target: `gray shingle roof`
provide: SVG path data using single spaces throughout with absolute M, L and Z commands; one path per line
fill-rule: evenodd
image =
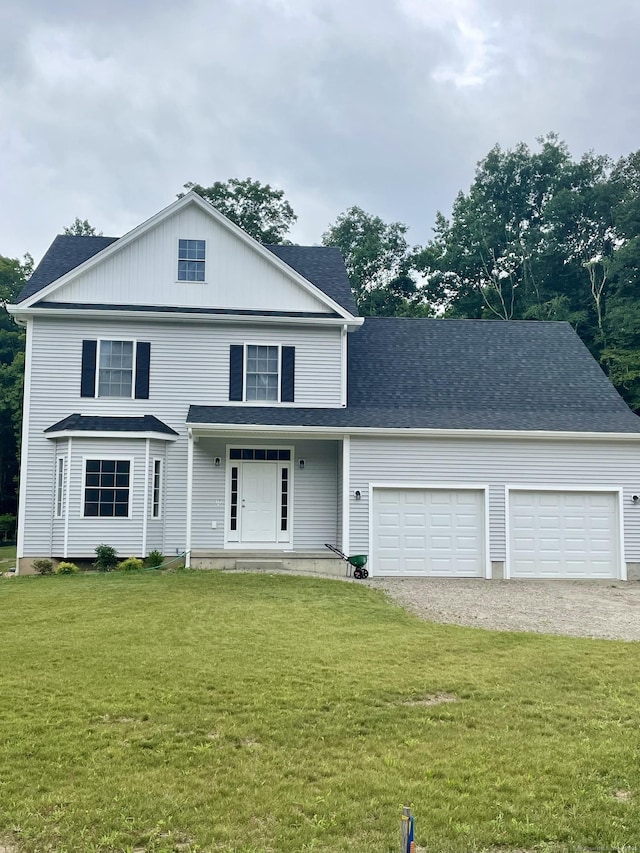
M 349 334 L 348 383 L 348 407 L 343 409 L 282 408 L 190 406 L 189 423 L 226 423 L 295 426 L 516 430 L 640 433 L 640 419 L 631 412 L 569 324 L 552 322 L 386 318 L 367 318 L 362 328 Z
M 69 431 L 106 432 L 154 432 L 178 436 L 177 432 L 154 416 L 146 415 L 137 417 L 101 416 L 85 416 L 78 414 L 72 414 L 44 430 L 44 433 Z
M 357 310 L 340 250 L 334 247 L 318 247 L 266 245 L 265 247 L 352 314 L 357 316 Z M 115 242 L 119 238 L 69 235 L 58 235 L 46 253 L 19 295 L 17 301 L 19 303 L 48 285 Z
M 58 235 L 54 240 L 17 298 L 17 303 L 21 302 L 42 289 L 98 253 L 118 239 L 113 237 L 64 235 Z
M 320 288 L 323 292 L 353 315 L 358 317 L 358 310 L 352 292 L 341 252 L 337 247 L 282 245 L 265 244 L 265 248 L 273 253 L 308 280 Z

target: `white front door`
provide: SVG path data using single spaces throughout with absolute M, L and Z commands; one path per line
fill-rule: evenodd
M 253 543 L 275 543 L 277 539 L 278 505 L 278 464 L 274 462 L 265 462 L 243 461 L 242 466 L 242 484 L 240 505 L 240 526 L 242 542 Z

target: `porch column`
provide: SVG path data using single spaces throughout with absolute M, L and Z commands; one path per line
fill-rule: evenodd
M 191 539 L 192 517 L 192 501 L 193 479 L 193 455 L 194 451 L 193 446 L 194 442 L 192 429 L 189 427 L 188 434 L 187 482 L 186 509 L 185 565 L 189 569 L 191 562 Z
M 143 559 L 147 556 L 147 545 L 149 497 L 149 477 L 150 473 L 149 469 L 150 461 L 150 438 L 145 439 L 145 467 L 144 472 L 145 482 L 143 496 L 143 525 L 142 532 L 141 555 Z
M 341 549 L 343 553 L 348 555 L 349 550 L 350 502 L 350 435 L 343 435 L 343 442 L 342 465 L 342 538 Z

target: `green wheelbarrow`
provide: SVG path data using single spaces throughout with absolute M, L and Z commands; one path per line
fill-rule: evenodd
M 366 579 L 368 576 L 368 570 L 365 568 L 368 560 L 367 555 L 358 555 L 348 556 L 332 545 L 325 543 L 325 547 L 332 551 L 353 568 L 353 577 L 356 579 Z

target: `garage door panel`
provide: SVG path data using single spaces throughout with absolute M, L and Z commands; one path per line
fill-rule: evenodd
M 484 538 L 484 492 L 480 490 L 432 489 L 374 489 L 372 512 L 372 569 L 376 575 L 405 575 L 479 577 L 484 576 L 485 545 Z M 387 511 L 389 506 L 394 506 L 398 511 L 392 514 Z
M 516 491 L 509 492 L 509 545 L 510 573 L 512 577 L 571 578 L 616 578 L 620 576 L 618 504 L 617 494 L 612 492 L 546 491 Z

